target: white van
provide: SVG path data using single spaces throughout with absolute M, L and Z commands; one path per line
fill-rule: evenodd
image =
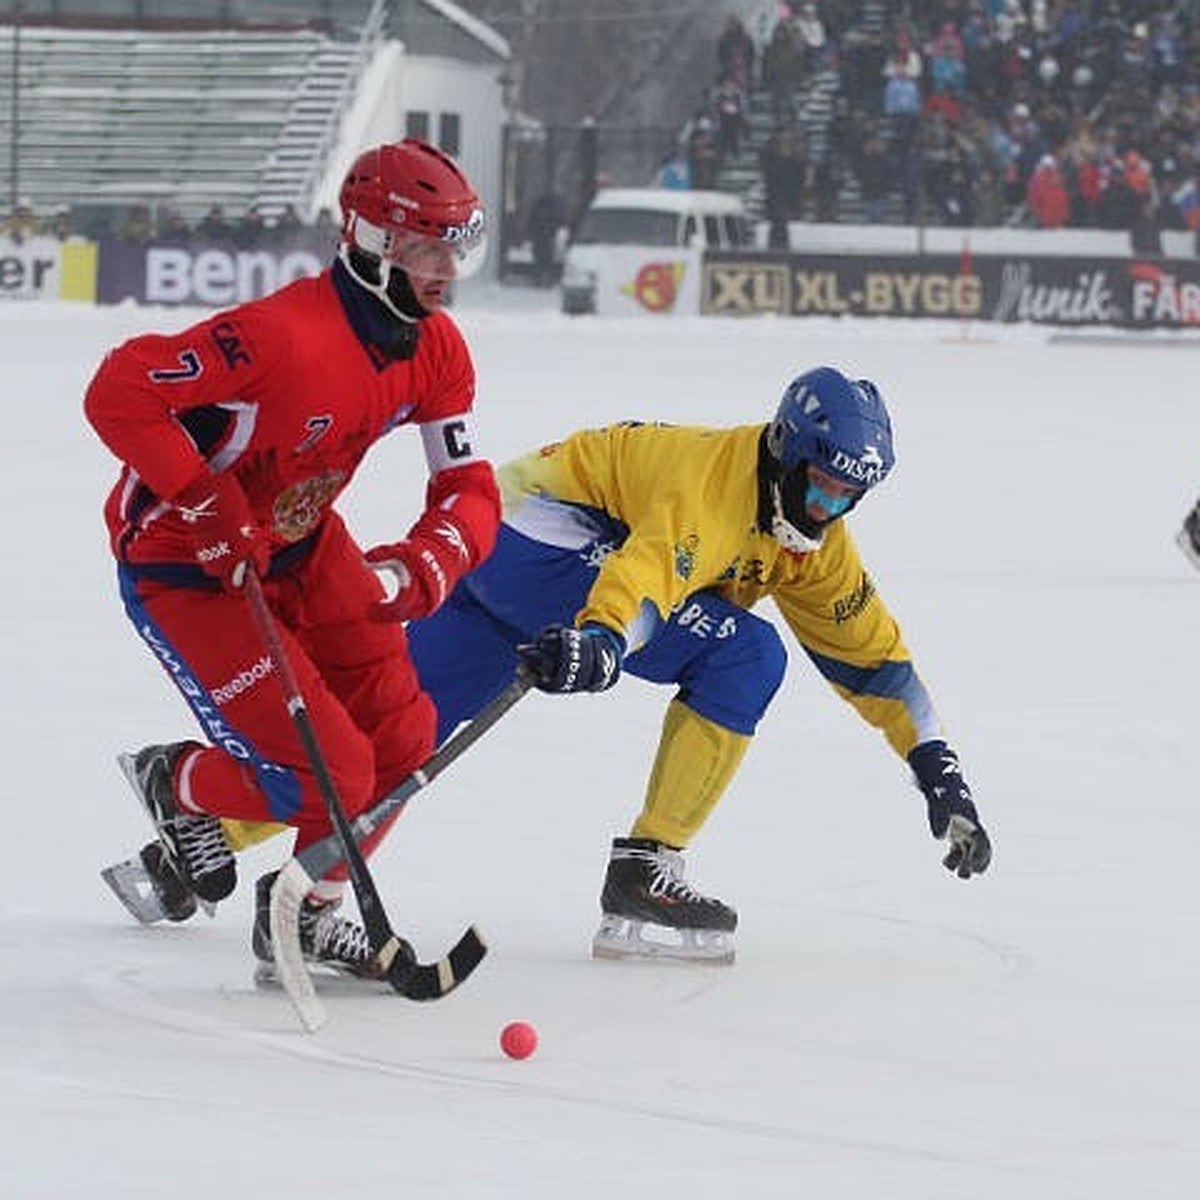
M 652 188 L 607 188 L 598 192 L 580 221 L 565 254 L 561 284 L 563 313 L 698 311 L 698 268 L 704 249 L 730 249 L 752 245 L 752 230 L 740 196 L 719 191 Z M 697 298 L 694 306 L 685 302 L 693 290 Z

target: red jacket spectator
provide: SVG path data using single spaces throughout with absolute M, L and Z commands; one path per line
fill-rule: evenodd
M 1071 205 L 1064 177 L 1057 161 L 1053 155 L 1047 154 L 1042 156 L 1030 178 L 1027 190 L 1027 199 L 1039 226 L 1043 228 L 1056 228 L 1066 225 L 1071 215 Z

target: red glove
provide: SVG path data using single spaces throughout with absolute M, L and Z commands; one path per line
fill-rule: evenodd
M 206 473 L 170 498 L 185 524 L 192 544 L 196 562 L 206 574 L 219 580 L 226 591 L 237 593 L 245 586 L 247 567 L 252 566 L 260 575 L 265 574 L 270 562 L 269 540 L 266 532 L 257 524 L 242 486 L 233 475 Z
M 394 597 L 376 604 L 372 615 L 381 620 L 408 621 L 429 615 L 443 603 L 459 579 L 474 563 L 474 554 L 467 535 L 453 514 L 445 511 L 433 511 L 421 519 L 403 542 L 371 548 L 365 555 L 366 561 L 377 570 L 393 572 L 399 589 Z

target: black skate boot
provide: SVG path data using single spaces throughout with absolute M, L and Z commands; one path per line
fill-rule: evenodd
M 187 920 L 197 912 L 198 898 L 180 877 L 161 842 L 154 841 L 144 846 L 138 856 L 112 865 L 101 871 L 101 876 L 126 908 L 140 923 L 148 925 L 161 921 L 180 922 Z M 206 911 L 213 916 L 213 906 L 206 905 Z
M 123 754 L 118 761 L 156 826 L 164 855 L 179 881 L 201 901 L 213 905 L 229 896 L 235 890 L 237 879 L 236 862 L 217 817 L 182 812 L 175 801 L 174 768 L 183 754 L 201 747 L 195 741 L 148 746 L 132 756 Z M 161 863 L 147 864 L 143 850 L 143 862 L 152 877 L 161 872 Z
M 602 921 L 592 943 L 595 958 L 664 957 L 728 963 L 734 958 L 731 936 L 737 925 L 737 912 L 715 898 L 705 897 L 684 880 L 683 854 L 650 839 L 616 838 L 613 845 L 601 897 Z M 647 936 L 649 925 L 670 937 Z
M 1200 501 L 1185 518 L 1181 528 L 1176 536 L 1177 543 L 1185 555 L 1196 568 L 1200 570 Z
M 189 919 L 197 910 L 197 898 L 176 870 L 159 840 L 145 845 L 138 856 L 162 905 L 167 921 L 179 922 Z
M 328 967 L 338 972 L 364 978 L 371 977 L 368 966 L 373 956 L 365 930 L 356 922 L 336 915 L 341 902 L 337 900 L 321 903 L 306 897 L 301 906 L 299 917 L 299 935 L 301 951 L 307 962 Z M 274 979 L 274 957 L 270 928 L 270 911 L 271 893 L 278 872 L 272 872 L 258 879 L 256 886 L 256 910 L 252 936 L 252 950 L 260 966 L 257 976 L 259 982 L 268 982 Z

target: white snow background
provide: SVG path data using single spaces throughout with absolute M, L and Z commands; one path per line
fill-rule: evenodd
M 734 785 L 688 855 L 692 878 L 741 910 L 733 968 L 595 962 L 588 958 L 608 844 L 636 815 L 668 691 L 629 678 L 607 696 L 530 697 L 410 806 L 372 865 L 393 922 L 430 959 L 477 921 L 492 953 L 457 994 L 425 1006 L 370 990 L 330 997 L 327 1028 L 305 1035 L 282 993 L 255 990 L 248 941 L 254 879 L 284 856 L 282 838 L 242 856 L 242 885 L 213 921 L 140 929 L 102 886 L 99 868 L 137 849 L 150 832 L 113 761 L 117 751 L 197 733 L 183 704 L 120 610 L 100 510 L 117 466 L 81 416 L 83 388 L 107 348 L 139 331 L 179 328 L 199 313 L 10 303 L 0 313 L 5 431 L 1 477 L 4 768 L 0 775 L 0 1192 L 6 1199 L 280 1197 L 600 1198 L 645 1196 L 1012 1200 L 1187 1197 L 1200 1170 L 1197 891 L 1200 821 L 1196 683 L 1200 662 L 1200 579 L 1171 541 L 1200 481 L 1196 343 L 1055 344 L 1043 330 L 894 322 L 567 319 L 555 312 L 553 294 L 486 289 L 458 309 L 478 364 L 480 436 L 496 462 L 584 425 L 631 418 L 719 424 L 765 421 L 792 375 L 825 361 L 878 381 L 894 415 L 899 468 L 851 519 L 866 561 L 899 621 L 959 751 L 996 849 L 992 872 L 965 884 L 945 872 L 905 765 L 822 682 L 793 642 L 790 673 Z M 400 537 L 420 507 L 425 471 L 416 432 L 401 429 L 374 450 L 343 508 L 364 544 Z M 497 1033 L 514 1018 L 534 1022 L 542 1044 L 522 1063 L 501 1056 Z

